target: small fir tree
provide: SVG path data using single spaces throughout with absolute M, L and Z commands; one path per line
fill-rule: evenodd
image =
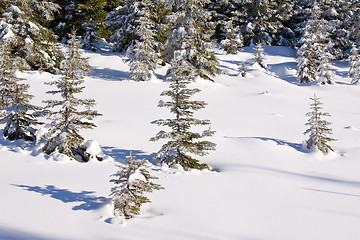
M 242 61 L 238 69 L 239 69 L 239 75 L 240 73 L 242 77 L 245 77 L 248 71 L 247 72 L 248 68 L 248 67 L 245 62 L 246 61 Z
M 199 139 L 212 136 L 215 132 L 210 129 L 201 133 L 195 133 L 190 131 L 191 126 L 203 126 L 210 125 L 210 120 L 200 120 L 193 118 L 194 112 L 205 107 L 206 103 L 202 101 L 191 101 L 190 98 L 201 90 L 197 89 L 189 89 L 188 85 L 195 80 L 196 74 L 193 68 L 187 61 L 182 58 L 179 52 L 173 60 L 166 79 L 170 82 L 170 89 L 163 92 L 161 95 L 170 97 L 172 101 L 164 102 L 160 101 L 159 107 L 168 107 L 175 116 L 175 119 L 163 119 L 157 120 L 151 123 L 169 127 L 173 130 L 169 132 L 161 131 L 154 137 L 150 141 L 156 141 L 162 139 L 171 139 L 165 144 L 164 144 L 158 153 L 156 158 L 159 162 L 167 164 L 171 167 L 179 163 L 186 171 L 191 168 L 198 169 L 204 169 L 208 168 L 207 164 L 202 164 L 196 159 L 189 154 L 202 156 L 206 155 L 208 150 L 215 150 L 216 143 Z
M 324 154 L 328 154 L 329 150 L 334 151 L 327 143 L 331 141 L 335 141 L 335 139 L 329 137 L 328 135 L 332 134 L 332 129 L 328 127 L 331 123 L 327 122 L 327 121 L 322 119 L 322 117 L 329 117 L 330 115 L 329 113 L 321 112 L 322 108 L 321 106 L 322 104 L 316 96 L 315 93 L 313 98 L 309 98 L 314 102 L 310 105 L 312 111 L 305 115 L 310 117 L 306 125 L 310 127 L 304 133 L 305 135 L 308 134 L 310 135 L 308 140 L 306 141 L 308 150 L 314 148 L 312 147 L 316 147 Z
M 360 82 L 360 62 L 359 51 L 355 44 L 353 44 L 351 51 L 350 59 L 349 64 L 350 62 L 350 66 L 349 75 L 352 79 L 351 83 L 355 84 Z
M 97 111 L 91 109 L 95 104 L 95 100 L 91 99 L 82 99 L 76 98 L 75 94 L 81 93 L 84 88 L 84 76 L 89 72 L 89 67 L 87 59 L 81 56 L 80 44 L 77 38 L 74 30 L 68 43 L 66 58 L 62 63 L 63 76 L 58 80 L 46 84 L 56 86 L 57 90 L 47 92 L 51 94 L 59 94 L 62 99 L 60 100 L 46 100 L 47 108 L 52 109 L 47 114 L 53 121 L 51 128 L 49 130 L 44 136 L 47 141 L 43 149 L 46 154 L 50 154 L 55 151 L 62 153 L 72 158 L 77 154 L 82 155 L 79 153 L 80 145 L 84 139 L 79 133 L 79 130 L 85 128 L 91 129 L 95 127 L 95 123 L 91 122 L 98 115 Z M 78 108 L 83 107 L 83 109 Z
M 145 203 L 151 202 L 143 193 L 149 192 L 153 192 L 153 190 L 159 190 L 164 188 L 159 185 L 154 183 L 150 180 L 158 178 L 151 176 L 149 172 L 146 168 L 148 164 L 147 160 L 136 160 L 131 151 L 130 154 L 125 161 L 125 165 L 119 165 L 120 170 L 115 174 L 111 175 L 116 178 L 109 181 L 113 182 L 116 186 L 112 188 L 110 196 L 114 207 L 113 212 L 115 216 L 123 216 L 127 219 L 131 218 L 135 215 L 139 214 L 141 205 Z
M 3 136 L 11 140 L 23 139 L 34 142 L 36 130 L 34 126 L 41 124 L 36 118 L 34 114 L 30 114 L 29 111 L 36 111 L 41 109 L 29 103 L 34 96 L 28 93 L 29 85 L 21 82 L 26 79 L 19 78 L 14 75 L 16 71 L 22 71 L 27 69 L 26 65 L 22 59 L 11 57 L 10 52 L 7 45 L 5 44 L 0 46 L 0 79 L 1 109 L 3 111 L 2 118 L 0 118 L 0 123 L 5 124 L 3 132 Z
M 263 61 L 266 59 L 264 55 L 264 48 L 263 48 L 261 43 L 258 43 L 256 46 L 255 59 L 255 63 L 258 63 L 262 68 L 267 69 L 267 64 Z

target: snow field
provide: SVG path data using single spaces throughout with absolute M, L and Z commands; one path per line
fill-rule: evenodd
M 161 184 L 166 189 L 148 194 L 152 202 L 143 206 L 141 214 L 128 221 L 112 217 L 108 196 L 113 184 L 108 182 L 117 169 L 114 162 L 122 162 L 131 150 L 136 157 L 151 160 L 164 142 L 152 142 L 148 140 L 162 129 L 149 123 L 157 119 L 172 117 L 169 110 L 157 107 L 161 94 L 169 85 L 161 80 L 165 73 L 165 68 L 159 69 L 157 77 L 147 82 L 133 82 L 127 80 L 128 66 L 122 62 L 122 55 L 104 51 L 98 53 L 86 52 L 94 71 L 85 80 L 86 87 L 82 94 L 96 100 L 96 109 L 103 115 L 95 120 L 97 128 L 82 132 L 85 137 L 96 141 L 101 145 L 103 152 L 112 158 L 102 162 L 92 161 L 84 165 L 74 161 L 54 161 L 43 155 L 36 147 L 20 142 L 0 141 L 0 188 L 2 192 L 0 200 L 0 239 L 177 239 L 314 240 L 357 240 L 360 233 L 358 225 L 360 214 L 360 165 L 358 161 L 360 153 L 360 140 L 359 85 L 349 85 L 350 79 L 345 74 L 348 68 L 345 62 L 336 62 L 334 68 L 336 74 L 334 86 L 298 85 L 295 76 L 296 70 L 295 51 L 284 47 L 264 47 L 268 71 L 251 64 L 254 51 L 253 47 L 247 47 L 238 55 L 224 55 L 222 51 L 215 50 L 221 66 L 229 72 L 216 77 L 214 83 L 200 79 L 193 85 L 203 90 L 194 97 L 209 103 L 205 109 L 195 113 L 195 118 L 211 120 L 211 129 L 217 132 L 210 140 L 217 143 L 217 150 L 200 159 L 212 167 L 213 171 L 196 171 L 184 172 L 180 169 L 154 166 L 151 173 L 160 178 L 154 182 Z M 324 110 L 332 115 L 327 120 L 332 123 L 333 135 L 338 141 L 330 143 L 335 152 L 325 156 L 317 151 L 306 150 L 302 146 L 307 119 L 305 115 L 310 109 L 310 98 L 315 92 L 321 99 Z M 39 104 L 50 96 L 44 93 L 51 87 L 42 84 L 55 76 L 47 73 L 27 72 L 24 75 L 31 85 L 30 93 L 35 95 L 34 104 Z M 248 77 L 237 76 L 237 69 L 243 59 L 249 64 Z

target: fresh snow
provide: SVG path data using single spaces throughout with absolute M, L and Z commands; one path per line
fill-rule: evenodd
M 41 151 L 40 146 L 22 141 L 9 141 L 0 137 L 0 239 L 116 239 L 127 240 L 154 239 L 158 240 L 175 239 L 305 240 L 357 240 L 360 235 L 359 221 L 360 217 L 360 138 L 359 85 L 350 85 L 351 79 L 347 77 L 348 63 L 344 61 L 336 61 L 331 69 L 334 73 L 334 85 L 319 86 L 313 83 L 299 85 L 296 76 L 296 52 L 289 48 L 264 46 L 266 70 L 253 63 L 254 45 L 235 55 L 225 55 L 222 51 L 215 49 L 221 66 L 227 73 L 216 77 L 214 83 L 204 80 L 197 80 L 193 85 L 203 90 L 193 97 L 208 103 L 206 108 L 196 113 L 196 119 L 211 119 L 211 129 L 217 132 L 210 140 L 217 143 L 217 150 L 200 159 L 211 167 L 212 171 L 191 170 L 185 173 L 180 167 L 151 166 L 151 174 L 160 179 L 153 181 L 160 184 L 166 189 L 147 194 L 152 202 L 144 205 L 140 215 L 128 220 L 113 216 L 109 196 L 113 183 L 109 183 L 110 175 L 117 172 L 116 162 L 122 163 L 131 150 L 138 160 L 145 158 L 153 163 L 153 158 L 164 142 L 149 142 L 162 128 L 149 123 L 160 118 L 164 119 L 173 117 L 166 108 L 157 107 L 160 100 L 168 101 L 159 95 L 168 88 L 168 83 L 163 82 L 166 67 L 157 70 L 157 76 L 146 82 L 135 82 L 127 80 L 129 67 L 123 62 L 124 54 L 110 52 L 111 47 L 104 44 L 102 51 L 84 53 L 94 70 L 86 79 L 83 97 L 90 97 L 97 101 L 96 109 L 103 115 L 95 120 L 98 128 L 82 131 L 82 136 L 95 142 L 88 142 L 93 153 L 102 151 L 110 160 L 101 162 L 93 160 L 87 163 L 67 160 L 55 161 L 59 156 L 45 156 Z M 325 156 L 316 150 L 308 150 L 303 147 L 305 125 L 311 102 L 309 98 L 315 94 L 321 98 L 324 110 L 332 115 L 326 120 L 332 123 L 333 137 L 339 140 L 330 143 L 335 152 Z M 45 73 L 32 72 L 20 74 L 31 84 L 30 93 L 36 96 L 33 105 L 41 105 L 51 87 L 44 84 L 60 77 Z M 244 59 L 249 68 L 246 77 L 240 77 L 238 68 Z

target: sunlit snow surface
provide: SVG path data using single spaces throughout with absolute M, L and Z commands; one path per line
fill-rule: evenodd
M 117 172 L 116 162 L 122 163 L 131 150 L 138 159 L 145 158 L 154 164 L 153 158 L 164 142 L 149 142 L 150 138 L 156 135 L 162 128 L 149 123 L 157 119 L 172 117 L 168 109 L 156 107 L 163 98 L 159 94 L 169 86 L 163 79 L 167 68 L 158 69 L 157 76 L 146 82 L 133 82 L 128 80 L 128 66 L 122 61 L 123 55 L 111 52 L 105 45 L 103 51 L 86 53 L 94 70 L 86 79 L 83 97 L 96 99 L 96 108 L 103 116 L 96 119 L 97 129 L 83 131 L 82 135 L 99 143 L 104 154 L 108 155 L 110 160 L 101 162 L 91 161 L 85 164 L 65 159 L 58 161 L 58 156 L 45 156 L 39 147 L 21 141 L 13 142 L 0 138 L 0 239 L 119 239 L 124 240 L 157 239 L 194 239 L 295 240 L 358 240 L 360 235 L 360 86 L 349 84 L 351 79 L 347 77 L 347 61 L 337 61 L 333 67 L 336 84 L 329 86 L 320 86 L 315 84 L 299 85 L 295 77 L 296 69 L 295 51 L 284 47 L 272 47 L 264 46 L 268 71 L 252 63 L 254 47 L 247 47 L 237 55 L 228 55 L 216 50 L 222 68 L 229 72 L 215 78 L 215 83 L 201 79 L 192 85 L 203 90 L 194 98 L 206 101 L 208 106 L 195 114 L 198 119 L 211 119 L 211 129 L 216 131 L 216 135 L 210 139 L 217 144 L 217 150 L 200 159 L 212 167 L 213 171 L 196 171 L 185 172 L 180 168 L 171 169 L 153 165 L 150 172 L 165 189 L 146 195 L 153 201 L 143 206 L 140 215 L 128 221 L 113 217 L 109 197 L 111 186 L 110 175 Z M 326 120 L 332 122 L 333 137 L 339 140 L 331 143 L 335 152 L 324 157 L 320 152 L 303 149 L 305 125 L 311 97 L 315 94 L 322 99 L 324 111 L 333 115 Z M 35 104 L 41 105 L 42 101 L 50 97 L 45 92 L 53 89 L 44 83 L 59 77 L 46 73 L 28 72 L 21 75 L 28 78 Z M 242 78 L 237 69 L 244 59 L 249 66 L 248 77 Z

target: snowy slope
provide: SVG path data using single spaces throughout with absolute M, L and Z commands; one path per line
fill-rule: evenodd
M 104 115 L 96 119 L 97 129 L 83 131 L 84 137 L 98 141 L 103 150 L 110 158 L 103 162 L 94 161 L 84 164 L 73 161 L 56 161 L 42 154 L 38 147 L 21 141 L 13 142 L 0 138 L 0 239 L 190 239 L 299 240 L 358 240 L 360 235 L 359 221 L 360 217 L 360 110 L 360 86 L 349 84 L 350 80 L 346 75 L 348 68 L 346 62 L 336 62 L 334 69 L 336 76 L 336 84 L 331 86 L 298 85 L 295 76 L 296 70 L 295 51 L 284 47 L 264 47 L 269 71 L 252 64 L 253 48 L 249 46 L 237 55 L 226 55 L 219 51 L 215 52 L 222 66 L 228 73 L 215 77 L 215 83 L 201 80 L 193 84 L 203 90 L 194 97 L 207 101 L 208 107 L 195 114 L 198 119 L 210 119 L 216 134 L 211 140 L 218 144 L 217 149 L 201 160 L 212 167 L 213 171 L 196 171 L 184 172 L 178 169 L 154 166 L 152 172 L 165 189 L 148 195 L 152 202 L 144 206 L 140 215 L 126 222 L 112 216 L 108 197 L 111 188 L 110 175 L 116 172 L 115 161 L 122 162 L 131 150 L 139 158 L 151 160 L 164 142 L 150 142 L 149 138 L 155 135 L 161 128 L 149 122 L 161 118 L 171 117 L 168 110 L 157 107 L 161 92 L 169 86 L 162 79 L 166 69 L 159 69 L 157 76 L 146 82 L 128 82 L 128 66 L 123 63 L 121 54 L 112 53 L 106 49 L 98 53 L 86 52 L 94 71 L 86 79 L 85 95 L 97 100 L 97 110 Z M 307 119 L 305 113 L 309 111 L 310 98 L 315 92 L 321 99 L 325 111 L 333 115 L 328 120 L 332 123 L 333 135 L 338 141 L 332 143 L 335 152 L 325 156 L 316 151 L 309 151 L 302 148 Z M 51 88 L 43 83 L 57 77 L 47 73 L 27 72 L 22 75 L 28 78 L 36 105 L 48 97 L 45 92 Z M 245 79 L 238 75 L 237 68 L 243 59 L 250 65 L 249 74 Z

